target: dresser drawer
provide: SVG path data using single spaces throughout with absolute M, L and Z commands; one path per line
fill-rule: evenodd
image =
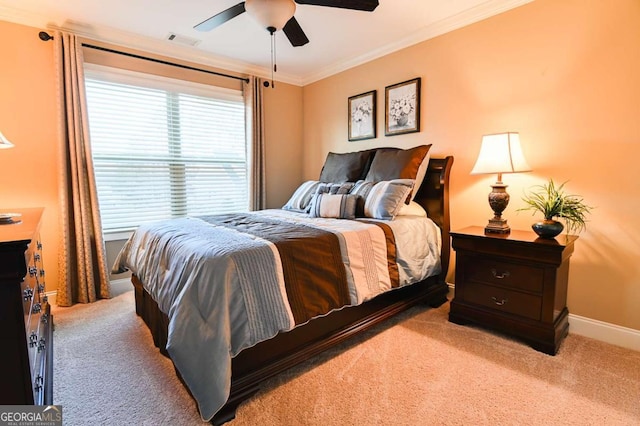
M 497 311 L 516 315 L 538 321 L 541 320 L 542 298 L 537 296 L 503 288 L 471 282 L 465 283 L 465 293 L 464 297 L 466 302 L 482 306 Z
M 542 268 L 509 262 L 498 258 L 494 259 L 483 257 L 473 257 L 466 260 L 463 266 L 466 280 L 481 283 L 509 288 L 524 290 L 537 293 L 542 293 L 544 280 L 544 272 Z
M 43 311 L 39 317 L 38 334 L 39 337 L 37 345 L 30 349 L 30 356 L 32 376 L 33 382 L 34 404 L 40 405 L 44 404 L 45 390 L 47 382 L 52 380 L 52 372 L 47 370 L 47 364 L 48 358 L 52 356 L 52 351 L 49 347 L 52 343 L 51 323 L 50 306 L 45 303 Z
M 39 354 L 46 348 L 47 340 L 46 336 L 49 325 L 49 305 L 45 304 L 41 313 L 37 314 L 32 317 L 32 328 L 28 334 L 29 349 L 28 351 L 32 374 L 36 374 Z
M 33 266 L 28 266 L 27 269 L 32 271 L 32 273 L 27 272 L 21 288 L 21 293 L 23 304 L 23 309 L 25 318 L 24 321 L 26 331 L 32 328 L 30 324 L 32 314 L 37 313 L 41 310 L 40 297 L 37 281 L 35 277 L 36 272 L 34 272 Z
M 0 405 L 52 405 L 53 378 L 52 337 L 53 318 L 50 314 L 50 308 L 46 300 L 42 256 L 42 246 L 39 240 L 39 230 L 43 212 L 42 208 L 20 209 L 21 222 L 0 226 Z

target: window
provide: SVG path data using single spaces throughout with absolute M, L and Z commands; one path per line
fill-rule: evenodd
M 225 89 L 170 79 L 94 66 L 88 66 L 85 78 L 92 152 L 103 228 L 105 234 L 129 231 L 148 221 L 193 215 L 215 214 L 249 210 L 247 151 L 245 133 L 244 103 L 241 91 Z

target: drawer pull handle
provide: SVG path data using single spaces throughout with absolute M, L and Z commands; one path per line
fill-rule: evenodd
M 39 274 L 40 272 L 40 277 L 44 277 L 45 273 L 44 269 L 40 269 Z
M 42 375 L 38 375 L 34 380 L 34 390 L 38 393 L 42 391 L 44 382 L 44 377 L 43 379 Z
M 45 313 L 41 316 L 41 321 L 43 324 L 47 324 L 48 322 L 48 315 L 49 314 Z
M 32 278 L 33 277 L 37 275 L 37 268 L 32 266 L 30 267 L 29 268 L 29 274 Z
M 44 284 L 39 284 L 38 287 L 38 292 L 40 293 L 44 293 L 45 289 L 45 288 Z
M 499 279 L 503 279 L 510 276 L 510 272 L 508 271 L 507 271 L 500 273 L 497 272 L 496 269 L 491 269 L 491 272 L 494 278 Z
M 29 346 L 32 347 L 36 346 L 37 344 L 38 337 L 36 333 L 32 331 L 29 337 Z
M 34 256 L 35 261 L 40 261 L 41 259 L 41 255 L 39 253 L 35 253 Z
M 24 296 L 24 301 L 27 301 L 33 298 L 33 290 L 30 288 L 28 288 L 23 291 Z
M 41 312 L 42 308 L 41 303 L 35 303 L 32 307 L 32 314 L 36 314 Z
M 41 338 L 39 342 L 38 341 L 37 351 L 40 352 L 45 349 L 46 345 L 46 342 L 44 338 Z
M 508 299 L 503 299 L 499 300 L 495 297 L 491 297 L 492 300 L 496 305 L 501 306 L 507 303 L 508 301 Z
M 39 240 L 37 243 L 37 248 L 38 250 L 42 250 L 42 246 L 43 247 L 41 242 Z

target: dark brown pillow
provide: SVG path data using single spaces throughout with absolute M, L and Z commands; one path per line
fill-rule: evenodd
M 377 150 L 370 167 L 365 180 L 374 182 L 385 181 L 396 179 L 412 179 L 416 180 L 420 166 L 428 153 L 431 145 L 422 145 L 407 150 L 395 148 L 381 148 Z
M 319 178 L 320 182 L 340 183 L 349 182 L 354 182 L 362 178 L 363 172 L 369 163 L 371 157 L 375 151 L 371 150 L 348 153 L 337 153 L 329 152 L 326 159 Z

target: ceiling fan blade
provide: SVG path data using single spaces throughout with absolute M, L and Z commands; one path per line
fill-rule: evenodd
M 194 26 L 197 31 L 209 31 L 213 29 L 235 17 L 245 12 L 245 2 L 241 2 L 217 14 Z
M 293 46 L 296 47 L 302 46 L 308 43 L 309 40 L 300 26 L 295 17 L 291 17 L 288 21 L 283 28 L 283 31 Z
M 301 4 L 313 5 L 331 7 L 348 9 L 364 11 L 368 11 L 370 12 L 376 9 L 379 4 L 378 0 L 295 0 L 296 3 Z

